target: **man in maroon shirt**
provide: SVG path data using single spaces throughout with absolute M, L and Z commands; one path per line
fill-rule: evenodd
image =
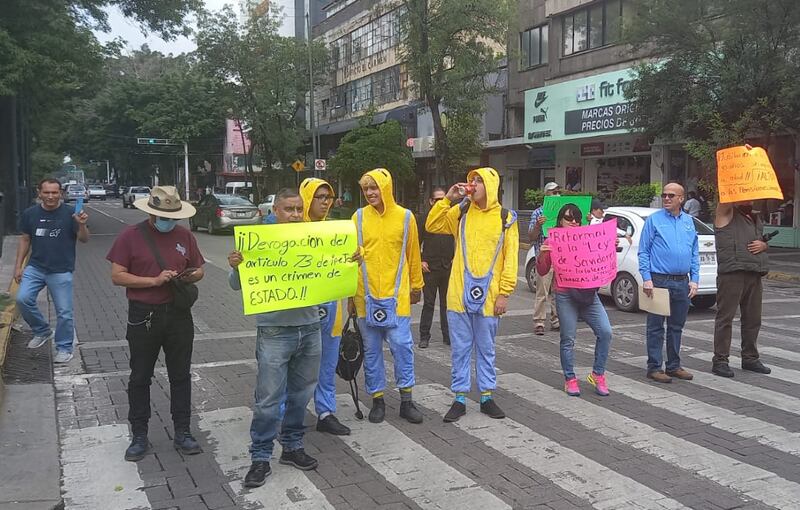
M 128 419 L 131 425 L 133 439 L 124 456 L 127 461 L 139 461 L 149 452 L 150 446 L 147 436 L 150 413 L 150 385 L 159 352 L 163 348 L 170 384 L 171 410 L 174 426 L 174 447 L 183 454 L 196 454 L 203 451 L 190 432 L 191 386 L 190 371 L 194 332 L 191 309 L 176 305 L 173 292 L 174 280 L 192 284 L 203 278 L 203 257 L 191 232 L 176 224 L 178 220 L 192 217 L 196 210 L 189 202 L 181 201 L 175 186 L 155 186 L 148 197 L 133 202 L 135 207 L 149 214 L 149 219 L 140 224 L 128 226 L 117 238 L 107 256 L 112 265 L 111 276 L 114 284 L 125 287 L 129 305 L 126 339 L 129 343 L 131 373 L 128 386 L 129 402 Z M 161 262 L 154 253 L 154 249 L 158 252 Z

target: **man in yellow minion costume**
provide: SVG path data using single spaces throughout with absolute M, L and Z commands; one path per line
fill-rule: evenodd
M 466 183 L 459 183 L 451 187 L 445 198 L 434 205 L 427 219 L 426 228 L 429 232 L 453 235 L 456 239 L 455 256 L 451 272 L 447 299 L 448 307 L 447 315 L 451 338 L 452 376 L 451 388 L 455 395 L 455 400 L 444 418 L 444 422 L 454 422 L 466 413 L 466 395 L 471 389 L 470 368 L 472 351 L 476 352 L 476 378 L 480 396 L 480 411 L 493 418 L 504 418 L 505 414 L 494 401 L 492 394 L 496 387 L 495 350 L 495 338 L 500 316 L 506 312 L 509 295 L 514 291 L 517 279 L 519 239 L 516 214 L 501 207 L 498 198 L 500 180 L 497 171 L 492 168 L 480 168 L 469 172 Z M 471 196 L 457 207 L 450 206 L 458 201 L 471 191 Z
M 336 392 L 335 373 L 338 360 L 342 329 L 342 308 L 337 300 L 319 306 L 321 325 L 322 351 L 318 382 L 314 395 L 315 410 L 318 417 L 317 430 L 335 435 L 349 435 L 351 431 L 348 427 L 340 423 L 335 415 L 336 409 Z M 315 178 L 307 178 L 300 184 L 299 191 L 303 201 L 303 220 L 307 222 L 312 221 L 324 221 L 333 203 L 335 196 L 332 186 L 324 180 Z
M 396 204 L 393 197 L 392 178 L 387 169 L 375 169 L 364 174 L 359 182 L 368 205 L 357 210 L 353 217 L 357 228 L 362 258 L 357 293 L 353 301 L 357 312 L 359 329 L 364 342 L 364 370 L 367 391 L 374 397 L 369 419 L 373 424 L 383 422 L 385 414 L 384 392 L 386 385 L 383 351 L 383 340 L 388 342 L 394 361 L 394 373 L 401 397 L 400 417 L 412 423 L 422 423 L 423 417 L 412 401 L 412 389 L 415 383 L 410 305 L 419 302 L 423 285 L 417 226 L 410 211 Z

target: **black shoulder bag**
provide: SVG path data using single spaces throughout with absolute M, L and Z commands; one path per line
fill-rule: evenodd
M 193 283 L 185 282 L 175 279 L 169 281 L 169 284 L 172 290 L 174 307 L 181 310 L 189 311 L 197 300 L 199 295 L 198 287 Z M 139 223 L 137 227 L 142 234 L 157 262 L 162 271 L 166 269 L 166 265 L 157 248 L 148 227 L 148 222 Z
M 355 416 L 359 419 L 363 419 L 363 414 L 360 409 L 358 395 L 359 392 L 356 377 L 362 366 L 363 360 L 363 340 L 353 315 L 350 315 L 343 329 L 340 345 L 339 356 L 336 369 L 336 373 L 344 380 L 350 384 L 351 395 L 356 407 L 356 411 Z M 354 329 L 350 328 L 352 322 Z

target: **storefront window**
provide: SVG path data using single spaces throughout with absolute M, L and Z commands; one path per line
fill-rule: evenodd
M 795 172 L 795 145 L 791 136 L 783 136 L 777 138 L 770 146 L 768 151 L 771 163 L 776 173 L 784 198 L 783 200 L 767 200 L 757 201 L 754 205 L 754 209 L 760 210 L 765 224 L 788 227 L 799 226 L 794 224 Z

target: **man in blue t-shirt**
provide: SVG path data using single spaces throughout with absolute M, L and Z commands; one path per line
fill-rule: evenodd
M 19 228 L 21 235 L 16 255 L 15 278 L 20 285 L 16 298 L 17 308 L 34 333 L 34 338 L 28 343 L 28 348 L 37 349 L 54 337 L 57 352 L 54 361 L 58 363 L 68 363 L 72 358 L 74 336 L 73 315 L 73 291 L 72 281 L 74 269 L 76 239 L 87 243 L 90 235 L 87 226 L 88 215 L 83 210 L 76 212 L 72 207 L 61 203 L 61 184 L 53 178 L 45 178 L 38 185 L 38 195 L 41 203 L 26 209 L 20 217 Z M 57 325 L 54 333 L 37 306 L 37 296 L 46 285 L 52 295 L 57 316 Z M 23 263 L 30 249 L 31 256 L 26 267 Z

